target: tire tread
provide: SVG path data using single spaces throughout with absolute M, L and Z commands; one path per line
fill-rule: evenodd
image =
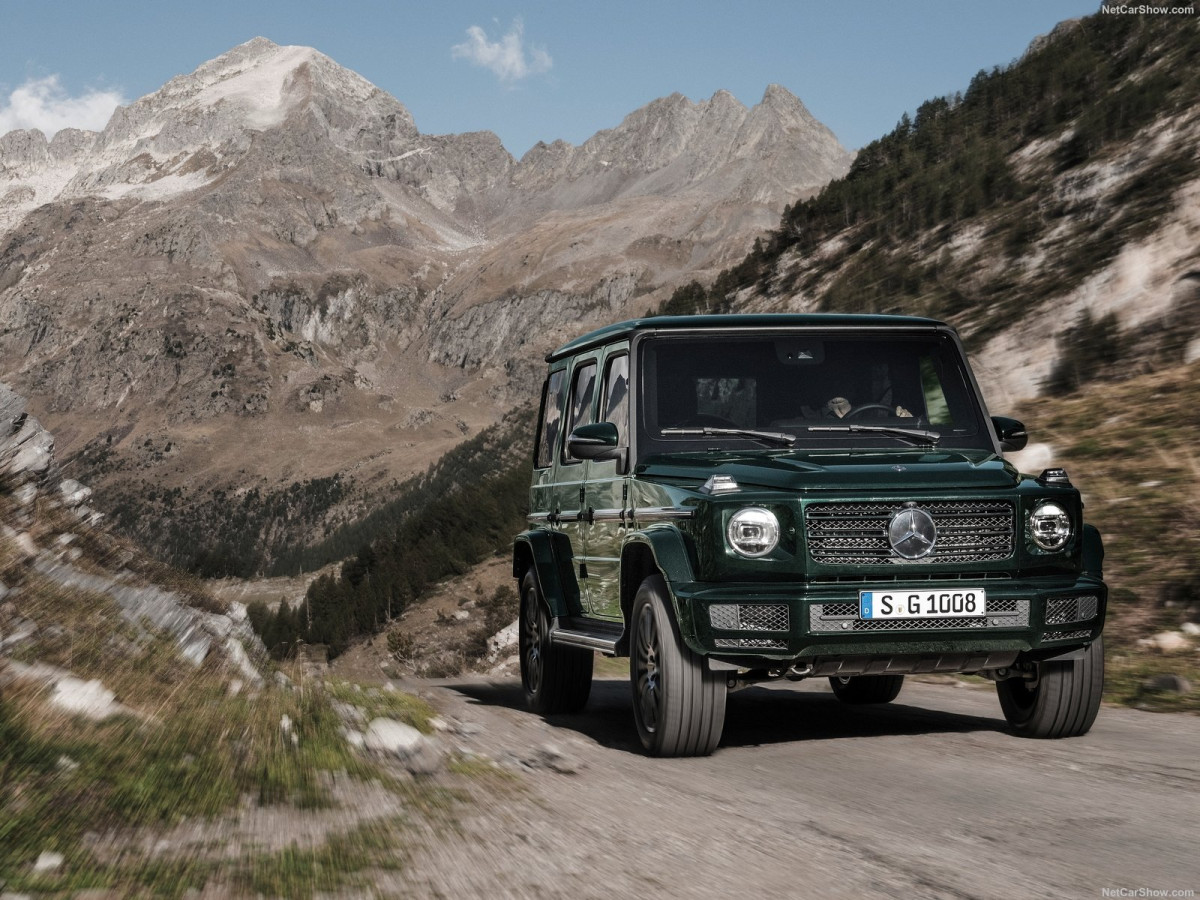
M 631 621 L 635 624 L 640 621 L 640 610 L 647 604 L 651 605 L 659 631 L 660 684 L 664 695 L 662 720 L 657 732 L 648 735 L 642 727 L 636 690 L 634 661 L 631 657 L 631 681 L 634 691 L 634 712 L 643 746 L 650 754 L 667 757 L 711 755 L 719 743 L 724 723 L 726 692 L 724 678 L 709 670 L 705 659 L 684 646 L 668 606 L 666 583 L 657 574 L 644 580 L 635 599 Z M 636 635 L 632 643 L 636 646 Z
M 590 695 L 593 672 L 594 655 L 592 651 L 547 643 L 543 650 L 541 689 L 533 694 L 526 685 L 526 699 L 531 709 L 538 714 L 547 715 L 577 712 L 585 706 Z M 524 605 L 531 597 L 541 605 L 548 622 L 549 615 L 532 571 L 526 572 L 521 581 L 521 621 L 524 622 Z
M 997 691 L 1005 717 L 1017 735 L 1033 738 L 1054 739 L 1084 735 L 1091 729 L 1098 713 L 1104 682 L 1103 638 L 1098 636 L 1086 649 L 1083 658 L 1069 661 L 1042 663 L 1037 688 L 1031 692 L 1015 681 L 997 682 Z

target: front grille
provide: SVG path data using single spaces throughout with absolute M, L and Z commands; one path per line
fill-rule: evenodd
M 809 627 L 812 633 L 899 632 L 974 629 L 985 630 L 1029 626 L 1030 601 L 1026 599 L 998 599 L 989 601 L 988 616 L 920 619 L 881 619 L 863 620 L 858 618 L 858 604 L 845 602 L 810 605 Z
M 787 642 L 783 640 L 771 639 L 743 638 L 716 638 L 713 643 L 719 648 L 754 649 L 764 649 L 787 650 Z
M 1072 640 L 1080 640 L 1089 638 L 1092 633 L 1090 629 L 1084 629 L 1066 632 L 1062 631 L 1054 632 L 1046 632 L 1043 636 L 1043 642 L 1052 642 Z
M 789 619 L 788 606 L 783 604 L 714 604 L 709 606 L 710 623 L 714 629 L 749 631 L 778 631 L 787 632 L 789 628 Z
M 850 503 L 810 503 L 805 509 L 805 527 L 810 556 L 815 562 L 831 565 L 860 565 L 877 566 L 931 563 L 965 563 L 1006 560 L 1014 554 L 1014 505 L 1008 500 L 984 500 L 980 501 L 931 501 L 916 504 L 933 518 L 937 531 L 935 546 L 929 554 L 917 560 L 904 559 L 891 548 L 886 534 L 893 515 L 907 507 L 904 501 Z
M 1047 602 L 1045 622 L 1048 625 L 1062 625 L 1070 623 L 1088 621 L 1092 619 L 1097 615 L 1099 602 L 1097 597 L 1089 595 L 1080 597 L 1054 598 Z

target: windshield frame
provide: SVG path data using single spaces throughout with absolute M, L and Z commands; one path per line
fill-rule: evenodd
M 939 451 L 962 449 L 990 452 L 998 457 L 1001 452 L 984 398 L 957 332 L 949 325 L 920 323 L 907 326 L 889 323 L 881 326 L 834 327 L 819 325 L 808 328 L 795 326 L 746 328 L 712 327 L 657 329 L 647 328 L 634 334 L 630 346 L 631 370 L 636 373 L 636 388 L 631 397 L 631 419 L 632 459 L 638 461 L 651 457 L 677 453 L 731 452 L 768 453 L 885 452 L 891 450 L 912 452 L 912 444 L 883 433 L 827 432 L 819 438 L 802 427 L 770 429 L 796 434 L 797 442 L 791 448 L 767 447 L 756 439 L 729 435 L 714 435 L 690 437 L 666 436 L 651 432 L 645 416 L 653 379 L 646 363 L 646 342 L 704 339 L 750 340 L 766 338 L 827 336 L 840 339 L 892 335 L 898 338 L 933 337 L 945 342 L 963 376 L 964 400 L 973 408 L 977 430 L 965 441 L 955 439 L 953 433 L 946 433 L 935 449 Z M 938 426 L 925 424 L 925 428 L 937 431 Z

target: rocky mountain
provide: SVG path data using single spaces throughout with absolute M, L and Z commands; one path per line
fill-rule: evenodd
M 0 374 L 28 394 L 33 408 L 57 433 L 61 449 L 109 500 L 148 492 L 267 489 L 340 474 L 364 487 L 417 470 L 530 394 L 543 352 L 584 328 L 645 310 L 685 280 L 710 278 L 777 222 L 783 206 L 847 170 L 851 157 L 793 95 L 775 85 L 749 110 L 725 91 L 698 103 L 677 95 L 655 101 L 577 147 L 556 140 L 514 160 L 494 134 L 423 135 L 402 103 L 310 47 L 283 47 L 257 37 L 115 113 L 103 132 L 11 132 L 0 140 Z
M 994 404 L 1006 408 L 1046 391 L 1063 392 L 1081 384 L 1080 376 L 1121 377 L 1200 358 L 1200 120 L 1200 22 L 1194 18 L 1118 20 L 1099 14 L 1060 24 L 1009 68 L 979 73 L 964 93 L 929 100 L 888 134 L 861 150 L 847 176 L 831 182 L 818 196 L 791 206 L 762 249 L 723 273 L 706 292 L 681 292 L 671 309 L 719 306 L 736 312 L 828 310 L 921 313 L 951 320 L 967 338 Z M 1072 375 L 1081 354 L 1091 358 Z

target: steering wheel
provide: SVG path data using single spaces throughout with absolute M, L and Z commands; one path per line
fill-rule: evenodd
M 853 408 L 845 414 L 844 419 L 848 419 L 857 417 L 861 414 L 871 411 L 882 411 L 886 417 L 890 417 L 894 415 L 893 407 L 878 403 L 868 403 Z M 878 416 L 881 418 L 885 416 Z

